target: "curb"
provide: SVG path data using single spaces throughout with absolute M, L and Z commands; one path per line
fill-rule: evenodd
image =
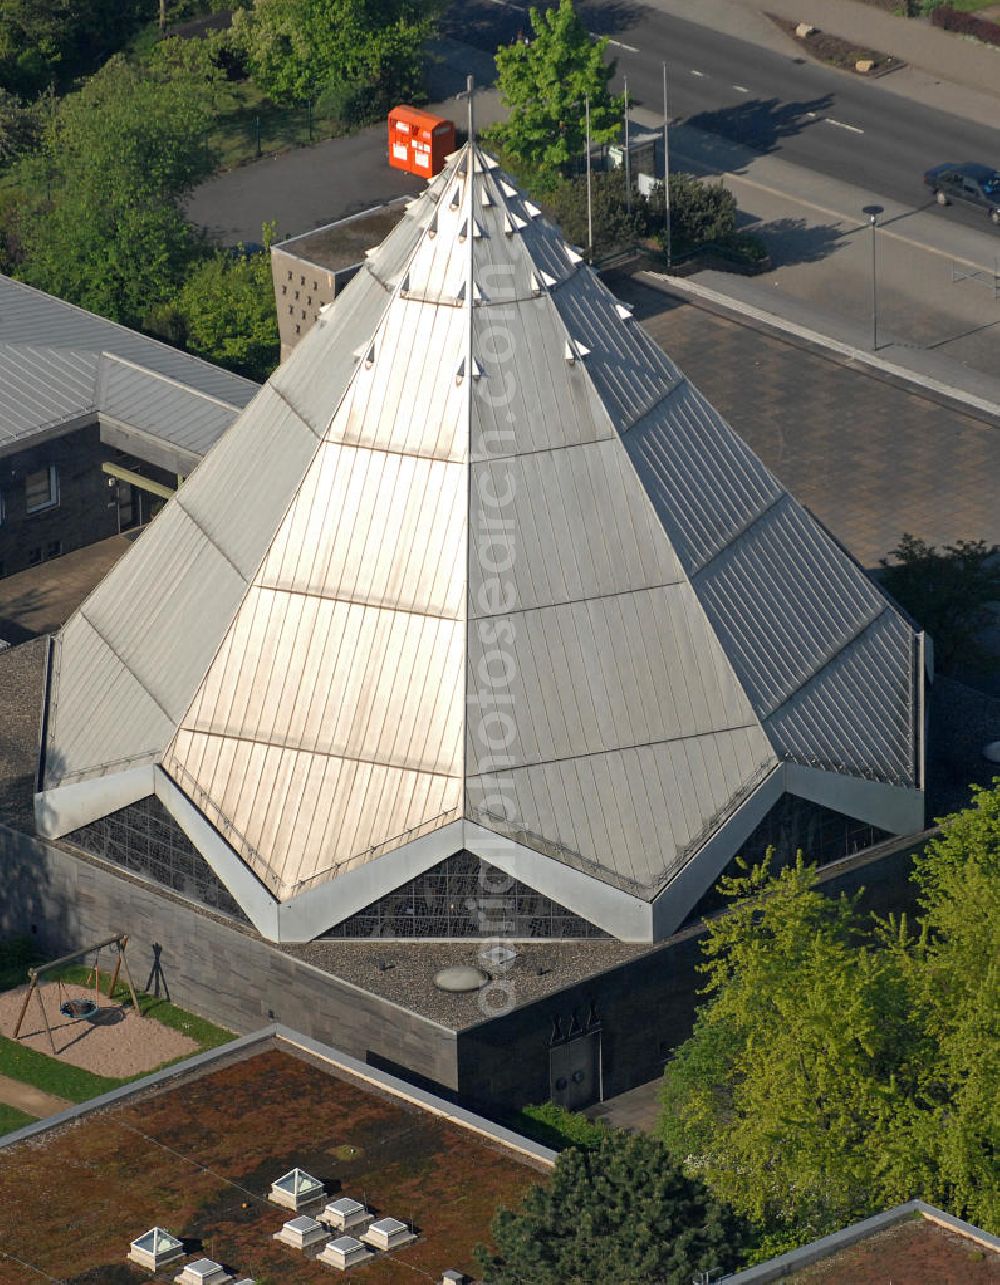
M 782 336 L 796 338 L 828 355 L 832 354 L 848 362 L 860 365 L 911 389 L 915 386 L 934 400 L 955 404 L 1000 428 L 1000 401 L 992 401 L 890 361 L 753 305 L 687 279 L 650 270 L 643 270 L 636 274 L 639 280 L 662 293 L 686 296 L 729 315 L 736 314 L 764 329 Z

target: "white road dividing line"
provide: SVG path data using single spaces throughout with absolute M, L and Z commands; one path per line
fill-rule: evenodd
M 705 73 L 699 70 L 691 69 L 691 74 L 696 77 L 701 78 L 705 78 Z
M 639 49 L 631 45 L 611 38 L 607 38 L 609 45 L 616 47 L 635 54 L 640 53 Z M 593 33 L 589 33 L 595 38 L 599 38 Z
M 747 94 L 750 92 L 748 88 L 744 86 L 737 84 L 733 84 L 732 88 L 738 92 L 745 94 Z
M 824 119 L 825 123 L 862 136 L 865 132 L 864 128 L 857 127 L 840 121 L 833 118 L 826 117 Z

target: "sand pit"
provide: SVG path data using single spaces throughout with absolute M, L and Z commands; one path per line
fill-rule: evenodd
M 79 985 L 43 983 L 30 1001 L 18 1043 L 50 1056 L 52 1052 L 39 1007 L 38 994 L 42 998 L 59 1060 L 100 1075 L 127 1077 L 150 1071 L 167 1061 L 196 1052 L 199 1047 L 194 1040 L 157 1022 L 153 1016 L 143 1018 L 93 990 Z M 26 986 L 0 994 L 0 1033 L 11 1038 L 27 990 Z M 95 999 L 100 1007 L 91 1019 L 71 1020 L 59 1012 L 61 1001 L 76 998 Z

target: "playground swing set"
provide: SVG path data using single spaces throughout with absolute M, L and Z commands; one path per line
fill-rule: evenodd
M 58 1055 L 39 986 L 39 979 L 45 974 L 81 959 L 94 951 L 94 960 L 86 981 L 87 986 L 93 985 L 95 992 L 100 993 L 101 978 L 100 967 L 101 952 L 107 947 L 115 960 L 108 990 L 108 998 L 113 998 L 123 968 L 134 1011 L 140 1017 L 143 1017 L 126 958 L 127 935 L 118 934 L 44 964 L 30 967 L 28 971 L 29 984 L 13 1035 L 14 1040 L 18 1039 L 32 996 L 36 995 L 53 1055 Z M 95 999 L 68 996 L 62 978 L 57 976 L 56 980 L 60 999 L 59 1010 L 62 1015 L 73 1020 L 89 1020 L 97 1014 L 99 1007 Z

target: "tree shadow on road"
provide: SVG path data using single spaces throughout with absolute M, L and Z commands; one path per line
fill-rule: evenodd
M 832 95 L 827 94 L 808 101 L 789 103 L 776 99 L 751 99 L 732 106 L 697 113 L 686 120 L 685 124 L 693 128 L 719 135 L 735 142 L 748 146 L 759 152 L 773 151 L 783 139 L 794 136 L 818 122 L 833 103 Z
M 765 240 L 774 268 L 821 261 L 835 251 L 846 238 L 848 231 L 835 224 L 810 224 L 800 218 L 787 217 L 761 223 L 755 223 L 750 230 Z

